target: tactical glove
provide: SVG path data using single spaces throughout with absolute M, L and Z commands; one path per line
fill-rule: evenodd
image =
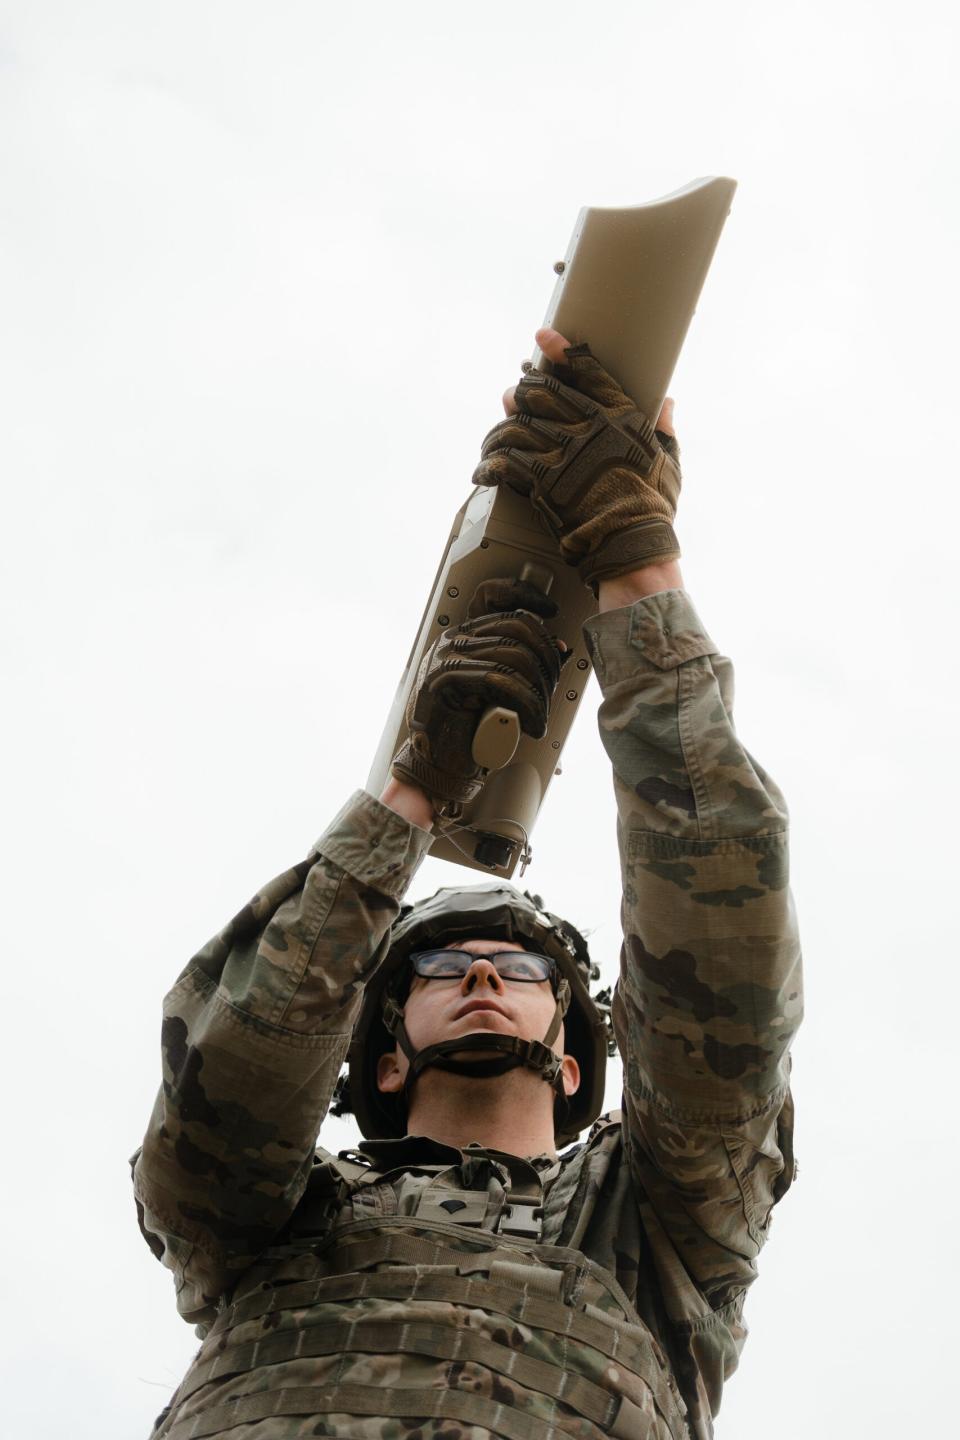
M 392 762 L 393 777 L 422 788 L 440 815 L 456 818 L 479 791 L 487 772 L 473 760 L 472 744 L 477 725 L 488 706 L 501 706 L 517 713 L 523 733 L 540 739 L 546 732 L 551 698 L 558 682 L 564 651 L 542 622 L 555 616 L 558 607 L 533 585 L 521 580 L 488 580 L 478 587 L 462 624 L 445 631 L 424 659 L 406 713 L 409 736 Z
M 555 366 L 551 376 L 531 369 L 515 388 L 518 413 L 501 422 L 486 436 L 473 482 L 484 486 L 506 483 L 528 497 L 558 542 L 567 563 L 578 566 L 583 579 L 596 593 L 599 582 L 647 565 L 679 558 L 680 551 L 672 525 L 681 482 L 677 441 L 652 427 L 584 344 L 567 347 L 565 364 Z

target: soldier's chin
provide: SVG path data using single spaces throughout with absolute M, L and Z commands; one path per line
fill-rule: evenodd
M 470 1022 L 469 1029 L 449 1038 L 459 1039 L 469 1036 L 489 1034 L 504 1035 L 510 1035 L 514 1033 L 511 1023 L 506 1017 L 496 1012 L 480 1012 L 483 1018 L 483 1023 L 478 1023 L 478 1014 L 472 1014 L 468 1017 L 462 1017 Z

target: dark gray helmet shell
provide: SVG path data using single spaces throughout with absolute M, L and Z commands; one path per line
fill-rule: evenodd
M 521 942 L 554 959 L 570 986 L 571 1000 L 565 1018 L 565 1050 L 576 1058 L 581 1070 L 580 1090 L 557 1108 L 557 1146 L 569 1143 L 599 1115 L 602 1109 L 607 1055 L 613 1052 L 607 995 L 590 998 L 589 985 L 600 973 L 591 963 L 585 940 L 572 925 L 544 909 L 540 899 L 503 884 L 462 888 L 444 887 L 431 897 L 404 908 L 393 927 L 386 956 L 367 986 L 349 1050 L 349 1102 L 341 1102 L 340 1113 L 351 1108 L 363 1135 L 369 1139 L 402 1136 L 406 1131 L 404 1098 L 381 1093 L 377 1086 L 376 1072 L 380 1056 L 396 1044 L 382 1021 L 383 995 L 401 980 L 409 955 L 415 950 L 459 939 L 487 938 Z

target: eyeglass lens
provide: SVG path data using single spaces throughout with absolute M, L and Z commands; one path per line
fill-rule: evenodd
M 550 978 L 554 969 L 554 962 L 547 957 L 525 952 L 506 951 L 480 957 L 470 952 L 450 949 L 443 949 L 415 953 L 411 958 L 415 972 L 423 978 L 461 978 L 478 958 L 488 959 L 502 979 L 532 982 L 538 982 Z

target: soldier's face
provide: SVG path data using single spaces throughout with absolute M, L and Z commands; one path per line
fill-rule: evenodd
M 489 957 L 507 949 L 514 951 L 529 948 L 512 941 L 478 939 L 452 941 L 446 948 L 467 951 L 476 958 L 461 978 L 428 979 L 414 975 L 404 1009 L 404 1024 L 415 1051 L 440 1042 L 484 1031 L 543 1041 L 555 1014 L 556 1002 L 550 979 L 539 982 L 503 980 Z M 400 1049 L 383 1058 L 380 1074 L 381 1089 L 401 1088 L 409 1065 Z M 552 1048 L 558 1054 L 563 1054 L 563 1026 Z M 576 1069 L 576 1062 L 569 1057 L 569 1065 Z

